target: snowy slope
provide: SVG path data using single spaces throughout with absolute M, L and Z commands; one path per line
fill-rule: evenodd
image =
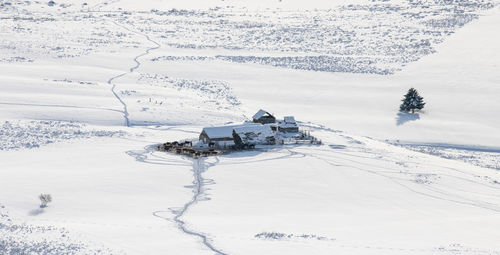
M 499 21 L 499 11 L 497 7 L 453 35 L 437 48 L 437 52 L 411 64 L 401 72 L 389 76 L 307 72 L 255 65 L 235 65 L 223 63 L 168 63 L 169 72 L 182 77 L 201 75 L 196 70 L 203 69 L 202 78 L 222 77 L 231 81 L 238 97 L 247 105 L 257 105 L 271 109 L 277 113 L 294 114 L 301 120 L 319 122 L 335 128 L 382 139 L 401 140 L 416 142 L 441 143 L 497 147 L 500 142 L 498 134 L 500 107 L 497 98 L 500 93 L 497 85 L 500 77 L 498 73 L 500 36 L 495 28 Z M 417 117 L 398 113 L 398 107 L 403 95 L 411 86 L 418 89 L 427 103 L 425 111 Z M 254 107 L 248 107 L 248 116 L 254 111 Z
M 0 253 L 22 254 L 434 254 L 499 254 L 500 166 L 499 39 L 500 8 L 497 1 L 236 1 L 100 1 L 68 1 L 49 6 L 43 2 L 2 0 L 0 4 L 0 224 Z M 240 123 L 262 108 L 279 116 L 294 115 L 302 127 L 324 142 L 322 146 L 299 146 L 269 147 L 199 160 L 153 151 L 155 143 L 196 138 L 203 126 Z M 409 87 L 416 87 L 427 103 L 425 110 L 417 115 L 398 114 L 398 105 Z M 37 195 L 49 192 L 55 200 L 41 210 Z
M 206 178 L 216 180 L 216 184 L 209 186 L 210 203 L 200 203 L 187 218 L 192 225 L 205 232 L 213 234 L 214 244 L 230 254 L 283 254 L 298 253 L 330 254 L 334 253 L 353 254 L 494 254 L 498 250 L 496 224 L 498 216 L 498 185 L 489 178 L 498 179 L 498 173 L 432 157 L 417 153 L 411 153 L 367 139 L 342 135 L 325 131 L 314 131 L 325 139 L 331 146 L 313 147 L 289 147 L 285 149 L 251 155 L 238 155 L 222 159 L 206 173 Z M 277 233 L 262 237 L 261 233 Z M 314 237 L 300 237 L 307 234 Z

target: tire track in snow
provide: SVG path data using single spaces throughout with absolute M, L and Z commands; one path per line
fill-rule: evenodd
M 176 215 L 173 219 L 177 224 L 179 229 L 186 233 L 186 234 L 198 237 L 202 239 L 202 243 L 209 249 L 217 254 L 224 255 L 228 254 L 214 247 L 210 242 L 206 234 L 189 229 L 185 226 L 186 222 L 180 219 L 188 211 L 190 207 L 197 203 L 200 199 L 200 196 L 204 195 L 204 187 L 207 182 L 213 182 L 213 180 L 203 178 L 201 174 L 210 167 L 218 163 L 218 157 L 216 163 L 206 164 L 203 158 L 199 158 L 197 159 L 193 159 L 193 173 L 194 179 L 192 189 L 194 194 L 191 200 L 187 203 L 179 210 L 171 210 Z
M 418 190 L 407 185 L 402 182 L 407 182 L 410 180 L 402 180 L 395 177 L 389 176 L 380 171 L 368 169 L 361 167 L 346 164 L 338 163 L 334 163 L 329 160 L 319 156 L 309 153 L 301 153 L 303 154 L 324 161 L 324 162 L 333 166 L 342 166 L 354 169 L 376 175 L 385 178 L 394 183 L 410 191 L 420 195 L 436 199 L 450 202 L 459 204 L 472 206 L 496 212 L 500 212 L 500 205 L 478 200 L 468 198 L 437 189 L 431 187 L 427 185 L 419 186 L 422 190 Z M 337 156 L 330 155 L 330 158 L 347 161 L 357 164 L 364 165 L 371 167 L 371 165 L 367 165 L 361 162 Z M 435 192 L 435 194 L 426 193 L 425 191 Z
M 181 161 L 177 160 L 171 160 L 164 158 L 158 156 L 153 153 L 157 152 L 156 147 L 159 144 L 154 144 L 156 145 L 150 145 L 145 147 L 141 150 L 132 150 L 126 151 L 126 154 L 130 156 L 135 158 L 136 161 L 144 163 L 157 165 L 174 166 L 186 166 L 191 165 L 187 162 L 185 163 Z
M 460 204 L 468 205 L 496 212 L 500 212 L 500 204 L 495 203 L 491 203 L 487 201 L 475 198 L 470 198 L 457 194 L 451 191 L 462 191 L 474 195 L 473 194 L 498 198 L 499 196 L 494 193 L 476 193 L 455 188 L 453 190 L 449 191 L 428 185 L 419 186 L 424 190 L 418 191 L 401 182 L 407 182 L 411 180 L 386 175 L 387 173 L 391 174 L 391 172 L 384 173 L 384 171 L 374 170 L 369 170 L 353 166 L 343 165 L 381 176 L 387 178 L 401 186 L 415 193 L 433 198 Z M 457 180 L 481 186 L 485 188 L 497 190 L 500 188 L 498 187 L 486 184 L 479 180 L 480 176 L 454 168 L 433 164 L 427 164 L 430 166 L 447 169 L 471 177 L 471 179 L 444 173 L 439 173 L 438 176 Z M 378 158 L 373 158 L 336 151 L 331 151 L 335 154 L 346 155 L 343 157 L 336 157 L 339 159 L 345 160 L 372 168 L 378 168 L 387 169 L 387 168 L 369 164 L 346 158 L 345 156 L 369 159 L 374 160 L 382 160 Z M 314 129 L 334 133 L 348 139 L 355 139 L 347 135 L 341 135 L 342 131 L 330 129 L 318 124 L 305 124 L 301 123 L 301 125 Z M 359 152 L 368 154 L 379 155 L 378 153 L 365 149 Z M 321 157 L 310 154 L 308 155 L 320 159 L 332 165 L 332 163 Z M 395 163 L 397 161 L 388 160 L 383 160 L 383 161 Z M 422 164 L 418 162 L 410 162 L 418 165 Z M 410 174 L 418 174 L 418 172 L 413 172 Z M 431 192 L 435 194 L 426 193 L 428 192 Z M 397 174 L 397 171 L 392 173 Z M 396 146 L 391 144 L 387 145 Z M 427 156 L 430 155 L 423 153 Z M 364 138 L 371 139 L 369 137 Z
M 467 179 L 462 177 L 454 176 L 447 174 L 440 174 L 441 176 L 445 176 L 480 185 L 489 188 L 496 189 L 500 189 L 500 187 L 495 186 L 479 182 L 483 180 L 480 175 L 450 167 L 428 163 L 428 166 L 432 167 L 436 167 L 445 169 L 449 169 L 451 171 L 471 177 L 473 179 Z M 328 128 L 323 125 L 314 123 L 307 122 L 297 122 L 302 126 L 331 133 L 336 134 L 347 139 L 355 140 L 354 138 L 346 134 L 342 131 Z M 354 157 L 370 159 L 378 159 L 347 153 L 343 153 L 339 151 L 334 152 L 338 154 L 343 154 Z M 360 152 L 377 156 L 380 154 L 370 151 L 365 148 Z M 442 159 L 446 159 L 442 157 L 436 155 L 410 150 L 410 151 L 423 154 L 429 156 L 434 157 L 438 157 Z M 407 150 L 409 149 L 393 144 L 380 141 L 379 142 L 388 145 L 393 146 Z M 466 145 L 453 145 L 458 147 L 473 149 L 473 147 L 469 147 Z M 419 161 L 410 162 L 410 161 L 407 163 L 412 163 L 417 165 L 421 165 Z M 397 161 L 389 160 L 385 160 L 386 162 L 397 163 Z M 364 138 L 376 141 L 369 137 L 364 137 Z M 447 159 L 447 160 L 457 161 L 453 159 Z M 490 150 L 495 150 L 494 148 L 490 148 Z M 381 167 L 373 165 L 373 167 Z M 462 162 L 467 164 L 467 162 Z M 426 144 L 430 146 L 430 144 Z
M 142 36 L 146 38 L 146 40 L 156 45 L 146 49 L 146 51 L 134 57 L 133 61 L 136 63 L 135 66 L 131 67 L 128 71 L 113 77 L 109 79 L 107 83 L 112 86 L 111 91 L 117 100 L 122 104 L 123 108 L 122 112 L 125 120 L 125 126 L 130 127 L 129 113 L 127 107 L 127 105 L 120 96 L 116 92 L 116 88 L 117 84 L 112 82 L 115 80 L 135 71 L 135 70 L 141 66 L 140 58 L 148 54 L 153 50 L 159 49 L 161 46 L 160 44 L 153 40 L 146 34 L 135 31 L 125 26 L 120 24 L 115 21 L 111 22 L 120 27 L 128 31 Z
M 420 191 L 415 189 L 401 182 L 408 182 L 410 180 L 389 176 L 384 171 L 372 170 L 356 166 L 336 163 L 331 162 L 328 160 L 319 156 L 311 154 L 303 154 L 305 155 L 319 159 L 333 166 L 343 166 L 352 168 L 386 178 L 414 193 L 436 199 L 459 204 L 467 205 L 492 211 L 496 212 L 500 212 L 500 204 L 491 203 L 489 202 L 462 196 L 434 187 L 427 185 L 419 186 L 424 190 Z M 360 161 L 349 159 L 344 156 L 346 156 L 370 159 L 371 160 L 380 160 L 382 159 L 366 157 L 335 151 L 334 154 L 338 154 L 332 158 L 334 158 L 366 166 L 387 169 L 387 168 L 360 162 Z M 355 139 L 347 135 L 343 135 L 344 132 L 328 128 L 322 125 L 310 123 L 302 123 L 300 125 L 310 128 L 324 131 L 336 134 L 347 139 Z M 473 180 L 441 173 L 439 176 L 443 176 L 469 182 L 478 185 L 490 188 L 497 189 L 499 188 Z M 430 166 L 434 166 L 451 169 L 460 173 L 476 177 L 473 174 L 464 172 L 454 168 L 440 166 L 431 164 Z M 378 155 L 377 153 L 371 152 L 365 149 L 363 153 Z M 487 195 L 497 197 L 496 195 L 488 194 L 480 194 L 483 195 Z M 383 160 L 389 162 L 395 162 L 388 160 Z M 419 165 L 417 162 L 412 162 Z M 344 155 L 340 157 L 337 155 Z M 427 193 L 432 192 L 436 194 Z M 372 138 L 366 137 L 364 137 L 370 139 Z

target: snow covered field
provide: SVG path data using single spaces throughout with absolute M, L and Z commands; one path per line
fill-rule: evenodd
M 500 1 L 383 0 L 329 1 L 178 1 L 149 0 L 139 3 L 131 0 L 54 2 L 0 0 L 0 201 L 0 254 L 401 254 L 500 254 L 500 101 L 500 29 Z M 282 116 L 294 115 L 302 128 L 323 141 L 323 145 L 269 147 L 199 160 L 154 151 L 154 144 L 197 137 L 203 126 L 238 123 L 248 118 L 261 108 Z M 416 87 L 427 103 L 424 110 L 416 115 L 397 113 L 400 100 L 409 87 Z M 54 198 L 47 208 L 39 208 L 38 194 L 49 193 Z

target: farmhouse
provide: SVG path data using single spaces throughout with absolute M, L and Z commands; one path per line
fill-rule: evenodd
M 276 118 L 273 115 L 268 112 L 261 109 L 252 117 L 252 121 L 255 123 L 267 124 L 276 122 Z

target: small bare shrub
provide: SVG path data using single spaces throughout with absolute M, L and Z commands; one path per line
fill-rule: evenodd
M 52 198 L 50 194 L 40 194 L 39 199 L 41 200 L 41 204 L 40 207 L 43 208 L 47 207 L 47 204 L 52 201 Z

